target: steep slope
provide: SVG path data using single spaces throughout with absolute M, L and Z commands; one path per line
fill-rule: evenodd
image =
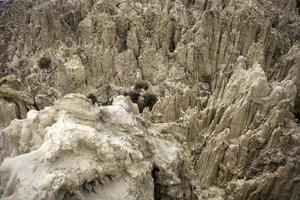
M 138 111 L 137 106 L 131 103 L 129 98 L 120 96 L 115 99 L 113 105 L 105 107 L 95 107 L 83 95 L 68 95 L 55 103 L 55 105 L 39 112 L 33 111 L 29 112 L 26 120 L 16 121 L 1 134 L 1 160 L 8 156 L 13 157 L 4 160 L 0 168 L 1 186 L 4 190 L 2 196 L 6 199 L 114 199 L 153 199 L 154 195 L 180 199 L 189 194 L 188 186 L 184 176 L 178 177 L 183 169 L 182 165 L 184 153 L 179 144 L 174 139 L 161 136 L 156 132 L 150 132 L 147 123 L 137 115 Z M 156 186 L 164 189 L 163 194 L 153 194 Z
M 295 200 L 300 198 L 300 125 L 300 33 L 299 2 L 295 0 L 166 0 L 75 0 L 41 0 L 35 1 L 15 0 L 0 5 L 0 68 L 0 128 L 7 127 L 14 118 L 24 119 L 30 109 L 42 110 L 36 115 L 56 109 L 57 105 L 43 109 L 69 93 L 81 93 L 89 97 L 95 105 L 82 108 L 81 112 L 96 112 L 102 108 L 114 113 L 113 99 L 119 99 L 118 95 L 129 96 L 133 103 L 125 103 L 135 107 L 135 116 L 145 121 L 150 127 L 133 126 L 158 137 L 162 137 L 178 147 L 181 157 L 174 160 L 184 163 L 185 168 L 172 171 L 182 183 L 172 196 L 165 188 L 172 188 L 169 181 L 161 188 L 162 183 L 154 178 L 146 192 L 150 199 L 268 199 L 288 199 Z M 6 181 L 12 177 L 10 171 L 17 171 L 10 162 L 19 162 L 19 155 L 31 156 L 34 145 L 29 141 L 24 141 L 25 150 L 19 152 L 18 138 L 23 134 L 18 124 L 23 121 L 13 123 L 1 133 L 0 147 L 2 164 L 0 168 L 7 177 L 0 177 L 3 196 L 9 198 L 22 197 L 24 187 L 15 184 L 13 192 L 8 192 L 11 186 Z M 83 177 L 69 184 L 64 190 L 74 189 L 76 198 L 87 198 L 75 189 L 85 181 L 92 181 L 96 176 L 83 173 Z M 158 177 L 160 166 L 149 160 L 153 168 L 143 168 L 141 173 Z M 73 113 L 72 123 L 90 123 L 88 119 L 82 118 L 80 113 Z M 86 103 L 83 96 L 71 96 L 57 102 L 82 99 L 74 108 Z M 38 129 L 30 128 L 33 135 L 47 133 L 49 124 Z M 119 127 L 125 117 L 117 112 L 115 126 Z M 157 146 L 157 152 L 162 151 L 161 161 L 172 155 Z M 33 116 L 23 122 L 31 127 L 43 122 L 33 122 Z M 122 141 L 131 143 L 139 139 L 126 137 Z M 143 189 L 136 188 L 137 195 L 143 194 Z M 57 190 L 48 192 L 55 198 Z M 131 199 L 148 199 L 132 195 Z M 57 138 L 63 142 L 68 142 L 68 138 Z M 87 129 L 96 127 L 94 121 Z M 52 160 L 48 170 L 53 170 Z M 138 147 L 133 151 L 144 151 Z M 71 154 L 75 158 L 83 155 Z M 39 181 L 36 187 L 43 187 Z M 83 133 L 69 132 L 75 135 Z M 119 174 L 122 168 L 116 168 Z M 131 133 L 138 130 L 127 130 Z M 63 133 L 58 127 L 57 132 Z

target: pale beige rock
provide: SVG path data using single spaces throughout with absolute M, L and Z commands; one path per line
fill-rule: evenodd
M 7 102 L 1 99 L 0 100 L 0 129 L 2 129 L 8 126 L 12 120 L 16 119 L 17 118 L 18 110 L 16 104 Z
M 39 150 L 45 141 L 45 134 L 54 129 L 57 143 L 64 147 L 68 146 L 77 153 L 73 160 L 82 160 L 87 173 L 82 172 L 81 177 L 71 176 L 57 180 L 55 192 L 64 181 L 74 181 L 73 187 L 61 187 L 57 198 L 72 199 L 72 194 L 65 191 L 74 191 L 82 199 L 124 199 L 127 194 L 129 199 L 205 199 L 252 200 L 256 199 L 277 200 L 288 199 L 295 200 L 299 198 L 299 130 L 300 92 L 299 3 L 295 0 L 175 0 L 80 0 L 72 1 L 46 0 L 36 1 L 14 0 L 11 4 L 1 5 L 0 14 L 0 72 L 1 118 L 7 126 L 15 114 L 6 119 L 2 116 L 15 109 L 18 117 L 25 119 L 27 111 L 33 108 L 43 110 L 38 113 L 31 111 L 25 121 L 14 121 L 10 128 L 5 130 L 1 139 L 1 158 L 12 156 L 9 164 L 2 163 L 6 171 L 11 172 L 18 167 L 11 162 L 22 163 L 19 159 L 28 154 L 36 156 L 34 152 Z M 93 151 L 98 150 L 117 173 L 130 165 L 131 159 L 116 158 L 114 152 L 121 157 L 128 154 L 122 150 L 131 150 L 142 154 L 133 163 L 138 166 L 128 174 L 118 173 L 117 182 L 111 182 L 101 175 L 106 187 L 97 186 L 102 195 L 81 192 L 79 186 L 92 189 L 94 174 L 86 166 L 86 161 L 102 167 L 100 161 L 92 158 L 98 155 L 88 148 L 82 152 L 72 145 L 78 141 L 90 141 L 96 133 L 111 135 L 131 144 L 107 151 L 112 144 L 112 137 L 104 141 L 99 146 L 87 145 Z M 142 80 L 150 85 L 137 94 L 154 93 L 158 99 L 152 110 L 145 108 L 143 113 L 138 113 L 137 105 L 130 102 L 129 97 L 118 96 L 134 90 L 134 84 Z M 50 156 L 61 147 L 57 144 L 57 149 L 45 148 L 46 154 L 51 157 L 49 166 L 31 163 L 27 169 L 19 170 L 25 181 L 32 183 L 25 171 L 36 164 L 36 172 L 51 173 L 58 169 L 52 165 L 56 158 Z M 42 109 L 53 104 L 56 99 L 73 92 L 95 95 L 97 101 L 93 107 L 85 97 L 71 95 L 57 101 L 53 107 Z M 153 162 L 165 167 L 156 173 L 160 190 L 155 187 L 155 181 L 150 181 Z M 10 184 L 14 190 L 6 189 L 5 194 L 17 195 L 24 187 L 17 185 L 12 177 Z M 38 62 L 43 55 L 51 58 L 51 66 L 47 69 L 39 69 Z M 58 118 L 68 120 L 65 124 L 75 128 L 72 133 L 64 128 Z M 58 158 L 61 165 L 66 165 L 61 159 L 70 155 L 69 151 L 63 151 Z M 6 179 L 11 173 L 6 173 L 5 179 L 0 176 L 3 185 L 7 185 Z M 121 188 L 112 194 L 112 188 Z M 79 131 L 82 138 L 74 137 Z M 52 194 L 53 190 L 41 190 Z M 174 144 L 180 153 L 176 154 Z
M 74 55 L 70 60 L 65 63 L 66 73 L 68 77 L 67 78 L 69 79 L 69 83 L 71 83 L 71 86 L 68 87 L 72 88 L 70 89 L 75 91 L 77 89 L 82 87 L 86 84 L 85 82 L 86 80 L 85 69 L 80 58 L 81 57 Z
M 2 163 L 0 167 L 1 187 L 3 199 L 63 199 L 69 197 L 80 199 L 153 199 L 156 181 L 160 181 L 167 191 L 167 195 L 171 198 L 181 198 L 186 191 L 181 188 L 185 183 L 183 178 L 179 179 L 179 168 L 184 156 L 181 147 L 174 139 L 170 141 L 148 131 L 143 120 L 135 113 L 138 113 L 137 106 L 132 104 L 129 99 L 121 96 L 116 98 L 112 106 L 102 107 L 95 107 L 82 95 L 71 94 L 59 100 L 53 106 L 40 111 L 30 111 L 26 120 L 15 121 L 0 134 L 1 148 L 6 150 L 1 152 Z M 152 172 L 154 166 L 159 168 L 158 180 L 154 180 Z M 162 176 L 166 176 L 163 181 Z

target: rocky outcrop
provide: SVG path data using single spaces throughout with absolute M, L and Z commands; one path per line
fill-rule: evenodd
M 181 174 L 185 164 L 184 158 L 185 154 L 181 146 L 171 135 L 163 136 L 149 128 L 149 124 L 137 115 L 138 109 L 136 105 L 132 104 L 128 97 L 119 96 L 114 100 L 113 105 L 104 107 L 95 107 L 84 96 L 71 94 L 57 101 L 54 105 L 39 112 L 30 110 L 26 120 L 15 121 L 1 133 L 1 157 L 2 163 L 0 170 L 2 197 L 6 199 L 143 199 L 159 199 L 163 198 L 174 199 L 187 199 L 190 195 L 186 174 Z
M 14 0 L 0 6 L 0 129 L 5 129 L 1 134 L 0 173 L 2 197 L 8 199 L 35 199 L 39 197 L 46 199 L 216 199 L 248 200 L 263 199 L 271 200 L 299 199 L 299 162 L 300 76 L 299 43 L 300 33 L 299 2 L 295 0 L 156 0 L 152 1 L 136 0 L 78 0 L 74 1 L 56 0 L 40 0 L 36 1 Z M 154 95 L 150 106 L 144 101 L 147 94 Z M 83 96 L 69 93 L 80 93 L 92 99 L 93 105 Z M 47 66 L 39 65 L 44 58 L 48 59 Z
M 1 118 L 0 128 L 3 128 L 9 125 L 10 121 L 16 118 L 25 118 L 27 113 L 30 109 L 34 108 L 34 100 L 33 98 L 26 90 L 20 79 L 18 79 L 16 75 L 9 75 L 4 77 L 0 78 L 0 94 L 2 98 L 3 99 L 0 99 L 2 103 L 1 104 L 0 114 Z
M 297 90 L 295 84 L 296 79 L 289 75 L 283 82 L 276 82 L 269 84 L 262 68 L 256 63 L 246 71 L 239 65 L 234 69 L 230 79 L 225 78 L 220 85 L 220 91 L 216 90 L 208 102 L 207 108 L 200 112 L 199 122 L 200 132 L 195 137 L 201 136 L 197 143 L 192 137 L 194 160 L 196 173 L 199 177 L 200 185 L 204 186 L 217 185 L 225 187 L 229 199 L 258 199 L 262 197 L 265 199 L 297 199 L 299 194 L 298 192 L 299 184 L 297 180 L 299 175 L 299 165 L 298 161 L 299 151 L 298 147 L 300 142 L 299 131 L 299 124 L 296 123 L 293 114 L 289 111 L 293 109 Z M 282 88 L 289 88 L 287 91 Z
M 120 86 L 131 86 L 139 76 L 157 86 L 167 80 L 184 82 L 188 85 L 195 84 L 217 72 L 222 64 L 234 64 L 240 55 L 247 57 L 247 65 L 257 62 L 261 65 L 269 79 L 276 78 L 283 79 L 291 65 L 292 61 L 283 64 L 280 58 L 293 48 L 299 38 L 298 27 L 299 22 L 295 1 L 291 0 L 284 3 L 280 1 L 245 1 L 155 1 L 151 2 L 137 1 L 79 1 L 73 2 L 57 1 L 25 1 L 17 0 L 8 5 L 4 5 L 6 10 L 2 15 L 4 27 L 2 37 L 7 36 L 3 41 L 2 56 L 4 56 L 2 65 L 31 75 L 24 77 L 24 82 L 28 87 L 33 96 L 46 95 L 49 88 L 53 87 L 63 94 L 77 91 L 82 92 L 87 87 L 100 87 L 108 83 Z M 50 57 L 52 62 L 50 71 L 42 70 L 37 66 L 38 60 L 44 56 Z M 77 66 L 76 70 L 71 72 L 73 63 Z M 56 100 L 48 98 L 50 102 Z

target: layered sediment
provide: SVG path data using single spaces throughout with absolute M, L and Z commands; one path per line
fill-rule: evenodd
M 78 0 L 74 1 L 56 0 L 41 0 L 35 1 L 15 0 L 0 4 L 0 130 L 0 197 L 4 199 L 181 199 L 278 200 L 287 199 L 296 200 L 300 198 L 300 122 L 300 31 L 299 2 L 295 0 L 250 0 L 157 0 L 153 1 L 135 0 Z

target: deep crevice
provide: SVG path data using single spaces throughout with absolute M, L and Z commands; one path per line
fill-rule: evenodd
M 195 0 L 188 0 L 186 3 L 186 7 L 189 8 L 195 4 Z
M 170 35 L 169 37 L 168 48 L 170 52 L 174 52 L 174 51 L 176 48 L 176 39 L 175 41 L 176 33 L 176 26 L 175 19 L 171 18 L 170 27 L 171 25 Z
M 76 200 L 80 198 L 74 193 L 75 192 L 70 191 L 68 187 L 66 186 L 62 186 L 58 191 L 56 197 L 57 200 Z
M 300 0 L 296 0 L 296 7 L 298 10 L 298 14 L 300 14 Z
M 298 93 L 295 101 L 295 107 L 293 113 L 298 123 L 299 121 L 300 123 L 300 98 Z
M 117 35 L 119 40 L 118 41 L 118 52 L 120 53 L 127 50 L 128 46 L 127 48 L 127 39 L 128 33 L 130 29 L 130 24 L 129 24 L 126 22 L 118 22 L 117 25 Z
M 174 36 L 172 36 L 172 38 L 169 44 L 169 50 L 172 54 L 175 50 L 176 48 L 176 43 L 174 39 Z
M 300 121 L 300 112 L 294 112 L 294 115 L 297 120 Z
M 225 9 L 225 8 L 227 5 L 226 1 L 225 3 L 224 0 L 222 0 L 221 4 L 222 8 L 222 10 Z
M 154 166 L 151 172 L 152 177 L 154 182 L 154 200 L 160 200 L 162 199 L 161 196 L 162 198 L 161 193 L 161 186 L 158 181 L 158 174 L 160 170 L 157 166 Z
M 208 2 L 208 0 L 205 0 L 204 3 L 203 11 L 204 10 L 208 9 L 207 8 Z
M 258 42 L 261 31 L 261 27 L 259 27 L 261 26 L 257 27 L 254 40 L 255 40 L 255 44 L 256 43 Z

